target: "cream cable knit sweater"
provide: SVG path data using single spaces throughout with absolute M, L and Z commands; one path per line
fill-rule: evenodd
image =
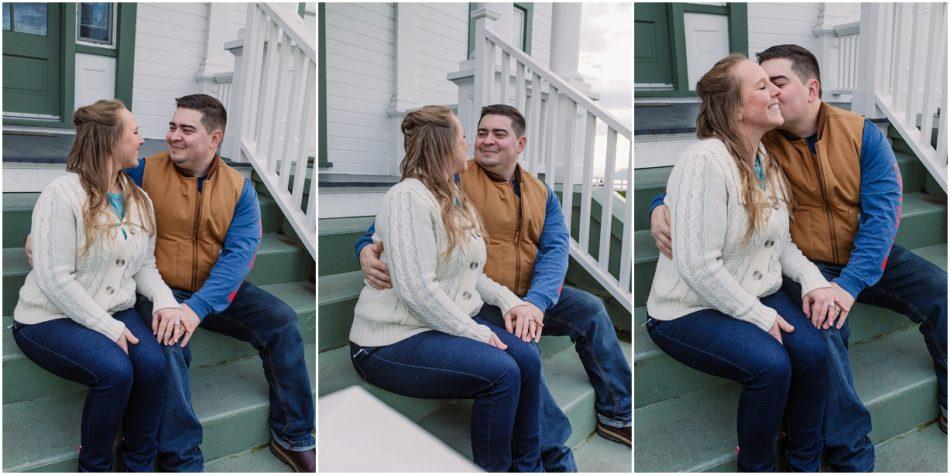
M 759 298 L 772 294 L 781 287 L 783 273 L 802 285 L 802 296 L 817 288 L 831 287 L 816 266 L 805 257 L 790 239 L 788 207 L 783 199 L 775 200 L 764 227 L 760 228 L 747 242 L 743 242 L 748 217 L 743 206 L 739 171 L 723 142 L 717 139 L 704 139 L 686 149 L 679 158 L 668 181 L 666 202 L 671 216 L 673 261 L 660 254 L 647 306 L 648 315 L 659 320 L 672 320 L 703 309 L 715 309 L 740 320 L 747 321 L 767 332 L 773 325 L 777 312 L 759 302 Z M 764 170 L 767 158 L 764 148 L 760 147 Z
M 128 239 L 122 239 L 120 228 L 116 227 L 108 231 L 110 238 L 100 238 L 82 255 L 78 254 L 85 244 L 83 210 L 88 199 L 77 174 L 71 173 L 52 181 L 42 192 L 33 210 L 31 231 L 32 241 L 33 268 L 27 276 L 14 311 L 14 320 L 24 324 L 35 324 L 61 318 L 69 318 L 116 341 L 126 326 L 110 315 L 134 306 L 137 292 L 152 300 L 155 312 L 165 308 L 180 308 L 171 291 L 161 278 L 154 262 L 155 235 L 150 236 L 140 227 L 124 225 Z M 133 222 L 141 222 L 137 207 L 126 204 L 126 213 Z
M 355 308 L 350 340 L 361 346 L 383 346 L 395 343 L 422 332 L 432 330 L 485 342 L 489 341 L 492 332 L 487 326 L 476 323 L 471 317 L 477 313 L 485 302 L 499 307 L 503 314 L 523 302 L 508 289 L 484 275 L 483 270 L 486 259 L 486 247 L 483 239 L 473 234 L 447 257 L 442 256 L 448 240 L 435 196 L 417 179 L 406 179 L 391 188 L 384 197 L 382 208 L 376 218 L 376 231 L 373 242 L 382 242 L 384 248 L 381 259 L 389 266 L 393 287 L 382 291 L 365 284 Z

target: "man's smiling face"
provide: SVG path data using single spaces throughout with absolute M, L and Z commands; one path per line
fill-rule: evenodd
M 526 141 L 525 136 L 517 137 L 512 127 L 511 119 L 502 115 L 489 114 L 482 117 L 479 123 L 475 143 L 475 159 L 482 166 L 489 169 L 499 168 L 506 169 L 514 164 L 524 149 Z
M 203 114 L 198 110 L 183 108 L 177 108 L 169 125 L 169 129 L 165 136 L 171 161 L 182 168 L 195 169 L 197 164 L 203 163 L 208 159 L 209 155 L 213 155 L 221 139 L 215 137 L 214 131 L 209 132 L 201 121 Z

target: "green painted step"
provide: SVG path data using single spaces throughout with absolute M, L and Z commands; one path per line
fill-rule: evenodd
M 204 472 L 219 473 L 273 473 L 292 472 L 291 468 L 279 460 L 272 454 L 267 446 L 259 447 L 205 463 Z
M 375 221 L 375 217 L 364 217 L 320 219 L 318 229 L 318 245 L 319 249 L 318 268 L 318 275 L 325 276 L 355 271 L 359 270 L 359 264 L 355 256 L 354 244 L 358 238 L 364 234 L 369 227 Z
M 39 367 L 23 355 L 8 329 L 12 321 L 12 317 L 6 315 L 3 319 L 3 402 L 6 404 L 82 390 L 83 386 L 53 375 Z M 192 364 L 193 368 L 230 361 L 239 358 L 258 354 L 250 344 L 206 330 L 199 329 L 192 341 Z M 302 336 L 305 344 L 312 345 L 315 339 L 316 317 L 314 298 L 314 284 L 307 282 L 293 282 L 262 286 L 261 288 L 279 298 L 290 306 L 297 314 Z
M 878 445 L 875 450 L 875 471 L 880 472 L 910 473 L 919 472 L 926 472 L 943 473 L 947 472 L 947 436 L 941 432 L 936 423 L 932 423 L 908 432 Z
M 313 278 L 314 264 L 307 251 L 299 242 L 281 234 L 267 233 L 262 236 L 262 241 L 252 269 L 246 279 L 257 285 L 264 285 L 309 280 Z M 3 315 L 11 315 L 18 299 L 18 295 L 27 275 L 31 269 L 25 255 L 24 248 L 3 248 Z
M 601 473 L 605 472 L 620 473 L 632 473 L 632 451 L 627 446 L 622 446 L 615 442 L 609 441 L 596 434 L 592 434 L 573 448 L 573 452 L 576 464 L 580 472 L 589 473 Z
M 725 383 L 724 379 L 714 377 L 688 367 L 676 361 L 657 347 L 649 336 L 643 324 L 646 319 L 646 307 L 637 307 L 634 311 L 634 333 L 635 347 L 634 370 L 636 375 L 635 394 L 634 400 L 637 408 L 644 407 L 656 402 Z M 909 319 L 890 310 L 858 303 L 849 318 L 851 331 L 850 342 L 854 344 L 910 327 L 916 327 Z M 947 270 L 947 246 L 945 243 L 914 250 L 914 252 Z
M 729 383 L 635 409 L 636 471 L 735 471 L 735 417 L 740 385 Z M 871 411 L 873 429 L 870 435 L 873 442 L 880 443 L 915 428 L 919 425 L 935 418 L 937 414 L 936 399 L 937 386 L 931 359 L 916 329 L 909 328 L 888 336 L 854 345 L 851 351 L 851 360 L 857 393 Z
M 23 247 L 27 236 L 30 232 L 32 211 L 40 193 L 5 193 L 2 195 L 3 201 L 3 214 L 4 224 L 2 233 L 3 239 L 3 248 L 10 248 Z M 284 218 L 276 202 L 268 196 L 259 196 L 262 219 L 262 229 L 264 233 L 273 233 L 279 231 Z
M 901 220 L 895 242 L 908 249 L 920 248 L 946 242 L 947 238 L 947 206 L 946 201 L 926 193 L 904 194 Z M 645 305 L 653 279 L 659 254 L 648 228 L 634 232 L 634 306 Z
M 258 357 L 249 357 L 222 365 L 202 367 L 192 372 L 192 390 L 194 406 L 204 429 L 202 450 L 207 460 L 213 460 L 260 446 L 268 442 L 270 435 L 267 423 L 269 403 L 267 386 Z M 3 471 L 76 471 L 81 413 L 85 395 L 79 392 L 3 405 Z M 314 345 L 306 345 L 305 349 L 309 369 L 313 375 L 315 351 Z

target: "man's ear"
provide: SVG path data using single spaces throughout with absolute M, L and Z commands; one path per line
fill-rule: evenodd
M 820 84 L 818 80 L 814 78 L 807 81 L 808 96 L 809 102 L 813 102 L 816 100 L 820 99 Z
M 216 150 L 220 146 L 223 139 L 223 131 L 219 130 L 215 130 L 215 131 L 211 136 L 211 142 L 212 148 Z
M 527 140 L 527 136 L 523 135 L 522 136 L 518 138 L 518 152 L 519 154 L 523 152 L 526 146 Z

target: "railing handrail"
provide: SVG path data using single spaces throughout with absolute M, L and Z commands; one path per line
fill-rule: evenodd
M 261 2 L 257 4 L 273 18 L 276 23 L 281 27 L 307 56 L 312 60 L 316 60 L 316 49 L 315 45 L 316 39 L 311 36 L 306 30 L 301 17 L 294 15 L 289 19 L 285 17 L 285 13 L 275 8 L 267 3 Z
M 488 40 L 500 47 L 513 58 L 529 66 L 540 77 L 550 83 L 555 85 L 559 92 L 567 96 L 576 103 L 591 112 L 605 123 L 629 140 L 632 136 L 631 129 L 625 125 L 611 114 L 602 108 L 582 92 L 550 71 L 529 55 L 514 47 L 488 29 L 485 29 L 485 35 Z

